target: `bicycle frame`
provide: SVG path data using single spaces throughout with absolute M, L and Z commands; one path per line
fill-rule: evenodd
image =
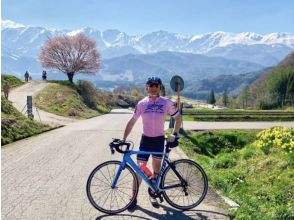
M 169 153 L 165 152 L 159 153 L 161 152 L 153 152 L 128 150 L 124 154 L 123 159 L 117 173 L 116 174 L 111 187 L 115 188 L 116 185 L 120 175 L 123 170 L 127 164 L 134 169 L 134 171 L 142 177 L 142 178 L 147 184 L 154 192 L 159 193 L 168 189 L 170 189 L 183 186 L 183 184 L 174 184 L 174 185 L 161 188 L 160 184 L 163 173 L 167 166 L 170 166 L 171 168 L 179 179 L 180 181 L 186 185 L 187 183 L 181 176 L 168 160 Z M 155 183 L 150 180 L 143 172 L 133 160 L 130 156 L 134 154 L 159 154 L 163 155 L 160 171 Z

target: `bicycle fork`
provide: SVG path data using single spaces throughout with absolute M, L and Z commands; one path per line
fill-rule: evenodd
M 164 189 L 166 189 L 176 187 L 183 187 L 183 191 L 185 194 L 185 196 L 188 196 L 187 188 L 188 184 L 186 180 L 184 179 L 183 178 L 176 169 L 175 165 L 167 160 L 166 161 L 167 163 L 173 171 L 180 181 L 180 184 L 173 185 L 172 187 L 164 187 Z

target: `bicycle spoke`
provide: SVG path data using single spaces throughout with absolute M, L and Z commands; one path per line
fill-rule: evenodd
M 112 179 L 110 175 L 109 167 L 107 165 L 107 170 L 110 182 L 111 182 L 111 178 Z
M 101 170 L 98 171 L 103 175 L 103 177 L 107 180 L 108 180 L 106 176 L 105 176 Z M 111 184 L 110 180 L 108 183 Z
M 118 193 L 122 191 L 119 190 L 119 192 L 117 192 L 118 194 L 125 203 L 127 204 L 125 201 L 123 196 L 121 196 L 121 193 Z
M 206 194 L 207 190 L 207 178 L 204 172 L 199 165 L 192 161 L 185 159 L 180 159 L 182 160 L 175 161 L 173 165 L 174 165 L 177 171 L 183 179 L 187 184 L 185 193 L 183 187 L 173 187 L 174 185 L 183 183 L 175 174 L 174 171 L 170 168 L 167 169 L 163 176 L 163 187 L 169 186 L 170 188 L 163 192 L 163 196 L 168 203 L 174 207 L 179 209 L 183 209 L 183 210 L 192 208 L 198 205 L 204 198 Z
M 128 173 L 124 176 L 120 177 L 120 181 L 124 180 L 126 177 L 130 175 L 130 173 Z
M 111 191 L 110 191 L 105 200 L 102 206 L 103 208 L 105 204 L 108 199 L 109 195 L 110 195 Z
M 129 181 L 121 183 L 121 182 L 115 186 L 118 186 L 116 187 L 123 185 L 127 185 L 125 184 L 129 185 L 127 183 L 133 182 L 134 181 L 130 180 Z
M 95 192 L 93 192 L 94 194 L 108 190 L 110 189 L 105 189 Z
M 112 188 L 111 186 L 120 166 L 120 162 L 114 161 L 109 161 L 111 162 L 106 162 L 98 166 L 91 174 L 88 180 L 87 185 L 87 195 L 92 205 L 99 210 L 105 213 L 109 214 L 113 214 L 121 212 L 126 209 L 128 205 L 133 199 L 133 184 L 135 180 L 135 186 L 137 191 L 138 184 L 137 186 L 136 175 L 133 170 L 127 166 L 121 173 L 117 180 L 116 188 Z
M 120 187 L 118 188 L 127 189 L 132 189 L 132 187 Z
M 96 179 L 101 182 L 105 184 L 105 186 L 107 186 L 112 185 L 108 182 L 104 182 L 106 181 L 99 179 L 101 178 L 93 177 Z

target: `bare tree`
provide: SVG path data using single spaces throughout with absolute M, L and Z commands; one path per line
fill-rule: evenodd
M 96 48 L 96 42 L 85 35 L 81 33 L 73 36 L 60 36 L 48 39 L 42 47 L 39 55 L 39 59 L 41 63 L 42 67 L 47 68 L 56 69 L 68 75 L 69 82 L 73 82 L 73 77 L 75 73 L 80 73 L 92 75 L 95 75 L 99 68 L 100 64 L 100 57 L 98 52 Z

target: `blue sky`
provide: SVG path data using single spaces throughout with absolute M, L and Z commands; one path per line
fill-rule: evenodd
M 294 33 L 294 0 L 70 0 L 2 0 L 1 5 L 2 19 L 7 19 L 27 25 L 39 26 L 51 28 L 70 29 L 76 29 L 88 26 L 102 31 L 108 29 L 118 29 L 132 35 L 149 33 L 154 31 L 163 30 L 176 33 L 187 34 L 198 34 L 217 31 L 236 32 L 254 32 L 262 34 L 266 34 L 274 32 L 285 32 Z

